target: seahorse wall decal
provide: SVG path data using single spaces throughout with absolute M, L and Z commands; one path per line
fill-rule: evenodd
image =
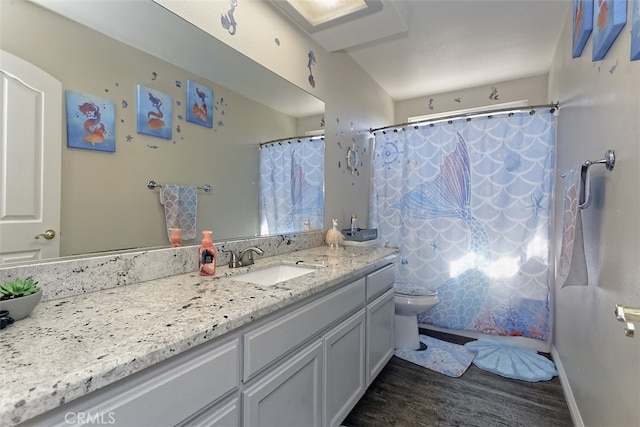
M 237 27 L 237 23 L 234 16 L 234 13 L 237 6 L 237 0 L 229 0 L 230 8 L 226 14 L 221 16 L 221 23 L 222 27 L 228 31 L 230 35 L 235 35 Z
M 88 119 L 84 121 L 84 129 L 88 133 L 82 137 L 83 141 L 93 144 L 93 145 L 104 142 L 104 136 L 106 129 L 104 125 L 101 121 L 100 108 L 91 101 L 90 101 L 78 106 L 79 111 Z
M 165 123 L 162 119 L 164 115 L 161 110 L 162 105 L 162 101 L 158 98 L 153 96 L 152 92 L 148 92 L 149 99 L 151 103 L 153 108 L 156 108 L 157 112 L 152 110 L 147 112 L 148 124 L 149 129 L 154 130 L 162 129 L 165 125 Z
M 471 189 L 470 162 L 466 144 L 462 136 L 458 132 L 455 150 L 443 157 L 438 174 L 433 180 L 422 183 L 404 195 L 395 207 L 399 208 L 404 216 L 417 219 L 455 218 L 465 222 L 470 232 L 470 239 L 467 254 L 467 268 L 457 276 L 449 278 L 445 283 L 437 287 L 440 303 L 426 313 L 422 321 L 441 327 L 451 329 L 465 329 L 472 326 L 486 299 L 490 282 L 485 272 L 491 263 L 490 249 L 488 237 L 482 225 L 475 219 L 470 210 Z

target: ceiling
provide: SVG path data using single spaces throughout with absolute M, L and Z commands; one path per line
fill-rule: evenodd
M 307 34 L 329 52 L 344 50 L 395 100 L 403 100 L 548 73 L 564 23 L 572 5 L 572 0 L 382 0 L 382 10 L 359 19 Z

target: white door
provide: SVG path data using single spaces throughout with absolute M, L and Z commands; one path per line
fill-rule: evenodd
M 60 222 L 62 93 L 61 83 L 50 75 L 24 60 L 0 49 L 0 245 L 0 264 L 11 262 L 35 260 L 59 256 L 60 246 L 59 232 Z M 46 230 L 51 230 L 56 234 L 52 237 Z

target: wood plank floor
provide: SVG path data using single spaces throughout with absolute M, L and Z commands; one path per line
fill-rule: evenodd
M 551 426 L 558 427 L 573 425 L 558 376 L 551 380 L 533 383 L 505 378 L 480 369 L 472 365 L 460 378 L 452 378 L 400 359 L 394 356 L 372 384 L 363 397 L 342 424 L 349 427 L 390 427 L 445 426 L 482 427 L 507 426 L 511 427 L 526 426 L 536 427 Z M 463 337 L 422 330 L 421 333 L 460 344 L 469 340 Z

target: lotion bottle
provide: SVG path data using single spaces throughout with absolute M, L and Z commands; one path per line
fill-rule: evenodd
M 211 236 L 212 231 L 203 231 L 203 237 L 200 248 L 199 253 L 199 274 L 203 276 L 211 276 L 215 275 L 216 268 L 217 254 L 217 250 L 213 244 Z

